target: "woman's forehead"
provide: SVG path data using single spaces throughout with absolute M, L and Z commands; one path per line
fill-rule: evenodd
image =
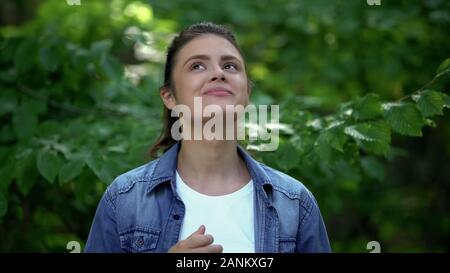
M 213 57 L 218 56 L 229 55 L 233 56 L 239 60 L 243 60 L 239 52 L 233 44 L 226 39 L 216 35 L 209 34 L 207 35 L 203 35 L 193 39 L 189 42 L 180 50 L 178 58 L 181 61 L 185 60 L 195 55 L 207 55 Z

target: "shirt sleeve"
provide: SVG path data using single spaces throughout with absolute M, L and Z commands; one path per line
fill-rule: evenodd
M 311 208 L 310 213 L 306 215 L 299 225 L 299 229 L 297 239 L 297 252 L 312 253 L 330 253 L 331 249 L 325 225 L 318 205 L 314 197 L 311 194 Z
M 97 208 L 93 222 L 90 231 L 84 250 L 85 253 L 94 252 L 99 252 L 103 253 L 114 252 L 123 252 L 120 245 L 120 238 L 117 231 L 116 219 L 115 206 L 112 201 L 110 193 L 108 188 L 102 198 Z

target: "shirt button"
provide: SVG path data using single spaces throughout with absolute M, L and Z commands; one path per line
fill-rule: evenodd
M 144 239 L 141 237 L 139 237 L 136 241 L 136 245 L 138 246 L 142 246 L 144 243 Z
M 176 214 L 174 215 L 173 216 L 174 221 L 175 220 L 179 220 L 180 219 L 180 215 Z

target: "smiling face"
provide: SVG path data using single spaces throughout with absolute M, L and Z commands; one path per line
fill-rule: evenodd
M 226 105 L 241 105 L 246 106 L 249 102 L 250 90 L 246 73 L 244 61 L 238 50 L 226 39 L 216 35 L 210 34 L 206 34 L 193 39 L 189 42 L 178 52 L 172 74 L 172 82 L 175 92 L 172 92 L 166 88 L 161 91 L 161 96 L 167 108 L 172 109 L 175 105 L 182 104 L 188 106 L 193 113 L 194 97 L 201 97 L 203 102 L 203 107 L 210 105 L 217 105 L 224 110 Z

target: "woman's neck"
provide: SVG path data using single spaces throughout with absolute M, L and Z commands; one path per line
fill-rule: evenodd
M 238 154 L 237 149 L 237 141 L 216 140 L 212 141 L 203 140 L 199 141 L 198 140 L 192 141 L 183 140 L 180 151 L 178 155 L 177 170 L 185 183 L 198 192 L 209 195 L 224 195 L 235 191 L 241 188 L 251 179 L 245 163 Z

